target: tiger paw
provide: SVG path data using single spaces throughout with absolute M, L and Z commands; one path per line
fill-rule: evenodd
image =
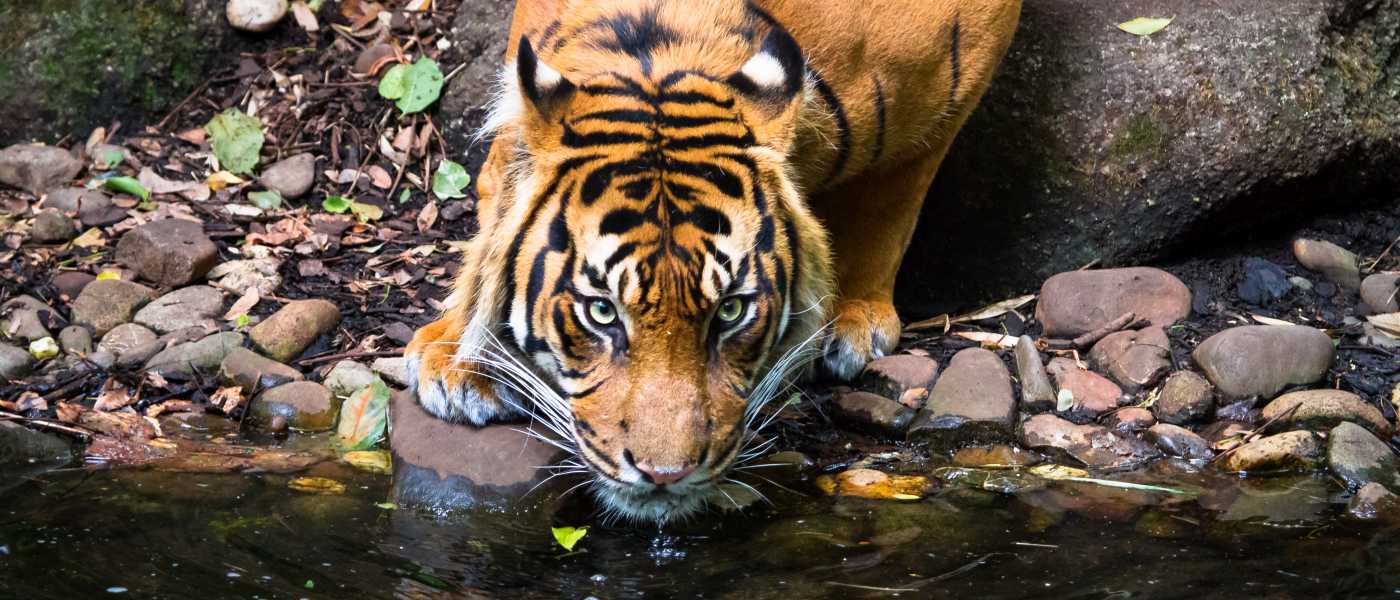
M 452 319 L 443 318 L 418 330 L 406 350 L 408 379 L 420 405 L 429 413 L 444 420 L 481 426 L 490 422 L 506 420 L 516 415 L 516 411 L 501 401 L 495 390 L 494 382 L 484 375 L 479 365 L 461 359 L 458 355 L 461 326 Z
M 837 304 L 832 333 L 825 346 L 823 362 L 827 372 L 842 380 L 851 381 L 862 371 L 868 362 L 884 355 L 895 348 L 901 329 L 901 324 L 893 305 L 889 303 L 860 300 L 847 300 Z

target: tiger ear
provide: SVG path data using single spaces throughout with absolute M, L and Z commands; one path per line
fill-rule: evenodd
M 805 77 L 805 59 L 796 41 L 782 28 L 774 27 L 764 39 L 758 52 L 743 65 L 740 70 L 729 77 L 727 82 L 741 93 L 753 97 L 765 99 L 791 100 L 802 89 Z
M 546 112 L 557 100 L 570 94 L 575 88 L 560 72 L 540 61 L 527 37 L 521 36 L 516 59 L 519 88 L 527 100 L 539 111 Z

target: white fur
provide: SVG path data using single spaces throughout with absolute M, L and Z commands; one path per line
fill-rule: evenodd
M 760 87 L 771 89 L 781 87 L 787 81 L 787 74 L 779 60 L 771 54 L 764 52 L 760 52 L 743 65 L 740 72 Z

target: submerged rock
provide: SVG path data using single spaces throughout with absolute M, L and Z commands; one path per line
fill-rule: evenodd
M 260 427 L 269 427 L 279 419 L 287 426 L 295 430 L 312 432 L 329 430 L 335 427 L 341 400 L 320 384 L 304 381 L 293 381 L 266 390 L 257 396 L 250 406 L 250 416 Z
M 1383 518 L 1390 521 L 1400 522 L 1400 498 L 1380 484 L 1374 482 L 1363 485 L 1352 497 L 1348 502 L 1347 515 L 1355 519 L 1368 521 Z
M 936 379 L 939 371 L 939 362 L 927 357 L 908 354 L 899 354 L 878 358 L 868 363 L 859 380 L 859 388 L 865 391 L 898 401 L 912 409 L 917 410 L 921 407 Z
M 919 500 L 928 489 L 930 484 L 926 477 L 893 475 L 871 469 L 852 469 L 833 475 L 822 475 L 816 479 L 816 485 L 829 495 L 886 500 Z
M 1377 483 L 1400 490 L 1400 458 L 1381 440 L 1359 425 L 1344 421 L 1332 429 L 1328 436 L 1328 467 L 1351 487 L 1359 487 L 1372 483 Z
M 10 421 L 0 421 L 0 473 L 16 467 L 40 464 L 50 467 L 62 466 L 72 461 L 74 455 L 72 445 L 61 437 L 32 430 Z M 0 483 L 0 489 L 6 486 Z
M 928 401 L 910 426 L 910 436 L 932 439 L 944 445 L 959 445 L 972 441 L 993 441 L 1010 439 L 1015 424 L 1016 408 L 1008 370 L 996 354 L 982 348 L 968 348 L 958 352 L 950 361 L 945 371 L 935 384 Z
M 1214 454 L 1208 442 L 1203 438 L 1187 429 L 1167 423 L 1159 423 L 1148 429 L 1146 434 L 1149 439 L 1169 455 L 1183 458 L 1207 460 L 1213 458 Z
M 1057 274 L 1043 284 L 1035 313 L 1047 336 L 1071 338 L 1094 330 L 1129 312 L 1162 328 L 1190 315 L 1192 295 L 1186 285 L 1169 273 L 1155 268 L 1133 267 L 1117 269 L 1074 271 Z
M 1322 378 L 1332 363 L 1335 349 L 1327 335 L 1314 328 L 1302 326 L 1249 325 L 1232 328 L 1213 335 L 1198 346 L 1192 356 L 1221 394 L 1228 398 L 1244 398 L 1254 396 L 1271 397 L 1286 386 L 1310 384 Z
M 1220 466 L 1223 470 L 1233 472 L 1308 471 L 1315 469 L 1320 463 L 1324 449 L 1322 443 L 1314 433 L 1306 431 L 1292 431 L 1263 438 L 1240 447 L 1226 456 Z

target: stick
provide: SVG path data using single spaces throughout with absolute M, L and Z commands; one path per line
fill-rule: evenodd
M 357 358 L 386 357 L 398 356 L 403 354 L 404 349 L 400 349 L 383 351 L 361 351 L 340 353 L 313 357 L 298 361 L 297 365 L 308 366 L 318 364 L 335 360 Z
M 1113 320 L 1101 327 L 1070 340 L 1050 339 L 1044 341 L 1049 349 L 1085 349 L 1110 334 L 1124 329 L 1135 323 L 1136 317 L 1134 313 L 1128 312 Z

